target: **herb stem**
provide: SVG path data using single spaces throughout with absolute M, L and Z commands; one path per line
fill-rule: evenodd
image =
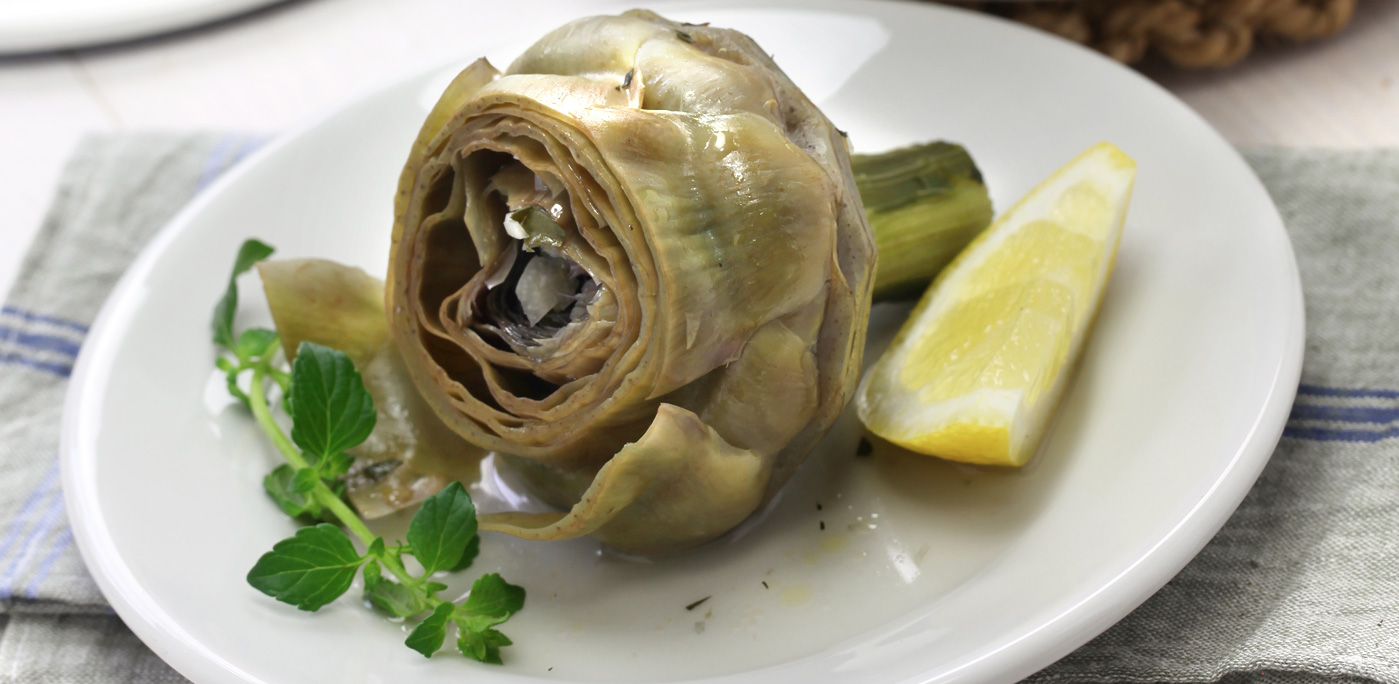
M 373 542 L 377 537 L 343 500 L 322 483 L 317 483 L 312 493 L 320 503 L 332 511 L 341 522 L 348 529 L 366 545 Z
M 270 367 L 268 371 L 270 377 L 276 381 L 285 395 L 290 390 L 291 378 L 290 374 Z
M 249 395 L 251 410 L 258 424 L 293 467 L 300 468 L 310 467 L 299 450 L 283 432 L 272 417 L 266 398 L 264 388 L 264 379 L 268 370 L 266 361 L 254 365 Z
M 254 367 L 249 395 L 252 412 L 257 422 L 290 464 L 297 469 L 310 467 L 304 456 L 273 419 L 265 394 L 265 378 L 270 374 L 275 380 L 277 371 L 269 368 L 268 361 L 259 361 Z M 365 545 L 372 543 L 377 537 L 348 505 L 322 482 L 318 482 L 310 493 L 317 501 L 331 511 L 341 523 Z M 408 573 L 399 560 L 386 554 L 378 559 L 384 567 L 402 583 L 410 586 L 418 584 L 418 580 Z

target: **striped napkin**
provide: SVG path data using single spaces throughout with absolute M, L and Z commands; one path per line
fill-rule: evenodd
M 1084 647 L 1030 678 L 1030 682 L 1399 682 L 1399 419 L 1399 151 L 1340 152 L 1260 149 L 1245 154 L 1278 202 L 1297 251 L 1307 299 L 1308 342 L 1300 392 L 1281 443 L 1253 490 L 1220 533 L 1176 578 L 1127 618 Z M 56 462 L 57 432 L 67 377 L 92 319 L 116 280 L 152 234 L 194 195 L 260 142 L 252 136 L 144 134 L 86 139 L 64 174 L 52 207 L 0 317 L 0 660 L 0 684 L 64 682 L 159 683 L 185 681 L 139 642 L 110 610 L 82 565 L 65 518 Z
M 1374 443 L 1399 436 L 1399 391 L 1383 389 L 1346 388 L 1304 384 L 1299 386 L 1298 397 L 1291 412 L 1284 435 L 1292 438 L 1319 441 L 1361 443 Z
M 139 642 L 114 615 L 84 567 L 66 519 L 57 458 L 59 425 L 67 380 L 89 326 L 113 286 L 140 249 L 189 200 L 262 142 L 263 136 L 139 134 L 85 139 L 65 169 L 49 212 L 0 313 L 0 626 L 0 684 L 35 684 L 83 682 L 160 684 L 185 681 Z

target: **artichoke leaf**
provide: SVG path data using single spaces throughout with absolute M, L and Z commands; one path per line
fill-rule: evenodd
M 260 262 L 257 266 L 266 298 L 287 358 L 291 360 L 302 342 L 307 341 L 332 347 L 346 353 L 356 365 L 361 367 L 390 344 L 389 329 L 384 310 L 384 284 L 359 269 L 320 259 L 280 259 Z
M 382 282 L 355 268 L 320 259 L 261 261 L 259 271 L 269 305 L 289 360 L 304 340 L 345 351 L 360 372 L 377 410 L 376 426 L 366 441 L 348 452 L 356 458 L 345 481 L 351 502 L 366 519 L 374 519 L 416 504 L 454 481 L 472 482 L 479 477 L 479 462 L 486 452 L 461 438 L 438 420 L 413 386 L 400 354 L 390 343 Z
M 560 540 L 591 534 L 601 541 L 624 551 L 662 552 L 681 549 L 712 539 L 738 524 L 761 504 L 769 473 L 768 459 L 756 452 L 731 445 L 692 412 L 670 404 L 661 404 L 649 429 L 635 442 L 625 446 L 601 468 L 581 498 L 567 513 L 495 513 L 479 517 L 480 529 L 536 540 Z

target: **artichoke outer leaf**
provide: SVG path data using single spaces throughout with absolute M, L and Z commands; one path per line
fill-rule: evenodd
M 732 446 L 691 411 L 669 404 L 660 404 L 653 424 L 639 440 L 626 446 L 603 466 L 579 502 L 567 513 L 498 513 L 479 516 L 479 529 L 535 540 L 562 540 L 592 534 L 601 541 L 624 551 L 664 552 L 686 548 L 718 536 L 741 522 L 761 504 L 769 474 L 769 461 L 757 452 Z

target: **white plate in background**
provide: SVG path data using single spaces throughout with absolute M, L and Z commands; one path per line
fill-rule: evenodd
M 763 519 L 694 552 L 647 562 L 617 557 L 587 540 L 542 544 L 489 534 L 475 567 L 452 586 L 463 590 L 479 573 L 497 570 L 530 592 L 526 607 L 503 630 L 514 639 L 503 667 L 487 667 L 447 653 L 427 661 L 402 646 L 403 628 L 364 609 L 351 595 L 312 615 L 278 603 L 248 587 L 243 577 L 256 558 L 295 528 L 262 493 L 260 480 L 279 458 L 245 414 L 220 398 L 207 322 L 239 242 L 262 237 L 287 257 L 318 256 L 384 273 L 396 176 L 426 109 L 460 64 L 430 70 L 372 95 L 278 141 L 226 176 L 177 217 L 142 254 L 113 294 L 83 348 L 65 412 L 62 447 L 64 486 L 77 541 L 96 579 L 121 616 L 150 647 L 197 684 L 353 682 L 697 681 L 743 683 L 1009 682 L 1044 667 L 1110 626 L 1164 584 L 1210 539 L 1251 486 L 1279 438 L 1298 381 L 1303 341 L 1302 292 L 1287 235 L 1264 189 L 1237 153 L 1185 105 L 1137 74 L 1083 48 L 992 18 L 929 5 L 877 2 L 767 0 L 659 6 L 677 18 L 733 26 L 754 36 L 863 151 L 939 137 L 964 143 L 979 163 L 999 209 L 1093 142 L 1112 140 L 1138 161 L 1139 173 L 1116 268 L 1083 361 L 1042 454 L 1024 471 L 983 471 L 921 458 L 855 458 L 858 424 L 848 412 Z M 899 323 L 900 309 L 876 307 L 868 357 L 872 359 Z M 245 283 L 240 325 L 268 320 L 255 284 Z M 489 53 L 495 63 L 508 63 L 522 43 Z M 501 505 L 474 488 L 483 509 Z
M 8 0 L 0 3 L 0 54 L 23 53 L 84 47 L 145 37 L 211 22 L 285 0 Z

